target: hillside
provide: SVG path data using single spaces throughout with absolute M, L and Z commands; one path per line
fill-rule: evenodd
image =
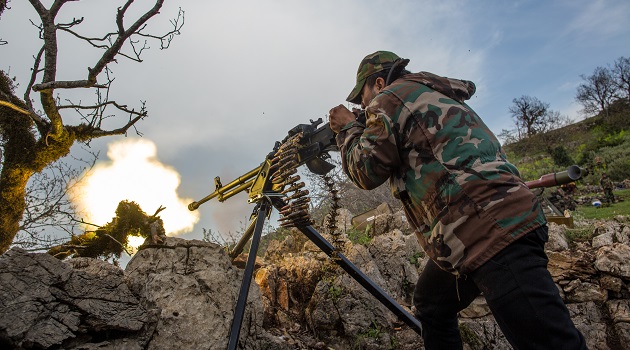
M 597 184 L 601 172 L 606 171 L 613 181 L 620 182 L 630 177 L 630 104 L 619 101 L 611 107 L 608 117 L 603 113 L 555 130 L 544 133 L 513 143 L 504 146 L 508 159 L 519 167 L 521 174 L 526 181 L 536 179 L 545 174 L 565 170 L 568 165 L 576 164 L 585 169 L 589 170 L 589 174 L 582 181 L 587 184 Z

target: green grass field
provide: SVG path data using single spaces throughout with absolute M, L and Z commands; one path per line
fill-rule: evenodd
M 614 195 L 622 200 L 610 205 L 605 205 L 599 208 L 589 205 L 578 206 L 573 214 L 574 218 L 585 219 L 611 219 L 619 215 L 630 215 L 630 189 L 625 189 L 621 190 L 615 190 Z

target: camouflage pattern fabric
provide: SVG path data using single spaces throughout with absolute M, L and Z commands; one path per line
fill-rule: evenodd
M 475 93 L 475 85 L 469 81 L 451 79 L 424 72 L 406 75 L 392 83 L 373 99 L 366 109 L 366 126 L 354 121 L 346 125 L 336 137 L 341 152 L 344 171 L 356 185 L 364 189 L 373 189 L 388 180 L 395 196 L 401 200 L 408 219 L 426 253 L 442 268 L 455 274 L 473 271 L 505 247 L 531 230 L 546 224 L 545 216 L 536 197 L 524 184 L 516 167 L 508 162 L 498 140 L 475 112 L 463 102 Z
M 406 67 L 410 59 L 402 59 L 393 52 L 385 51 L 378 51 L 366 56 L 362 61 L 359 66 L 356 77 L 356 84 L 352 91 L 346 100 L 349 102 L 356 104 L 361 104 L 361 91 L 368 77 L 383 70 L 390 69 L 397 61 L 400 68 Z
M 613 203 L 615 202 L 615 198 L 613 192 L 614 185 L 610 178 L 603 174 L 600 180 L 600 184 L 602 187 L 604 194 L 605 200 L 609 203 Z

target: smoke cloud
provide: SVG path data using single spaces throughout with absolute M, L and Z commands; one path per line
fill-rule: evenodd
M 187 209 L 187 204 L 194 200 L 178 197 L 177 190 L 181 181 L 179 173 L 173 168 L 160 162 L 157 158 L 157 147 L 152 141 L 145 139 L 126 139 L 108 145 L 108 161 L 98 162 L 92 170 L 78 183 L 73 188 L 69 198 L 77 205 L 79 212 L 86 216 L 84 220 L 92 224 L 103 225 L 110 222 L 120 201 L 127 200 L 136 202 L 147 214 L 152 215 L 161 205 L 167 208 L 158 214 L 164 222 L 164 227 L 168 235 L 175 235 L 190 232 L 199 220 L 199 212 L 192 212 Z

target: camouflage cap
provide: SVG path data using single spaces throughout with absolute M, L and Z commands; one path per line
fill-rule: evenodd
M 398 66 L 401 68 L 405 67 L 409 61 L 408 59 L 402 59 L 392 52 L 386 51 L 377 51 L 377 52 L 367 55 L 361 62 L 357 71 L 356 84 L 346 101 L 356 104 L 361 104 L 361 93 L 366 80 L 369 76 L 384 70 L 391 68 L 396 61 L 401 61 Z

